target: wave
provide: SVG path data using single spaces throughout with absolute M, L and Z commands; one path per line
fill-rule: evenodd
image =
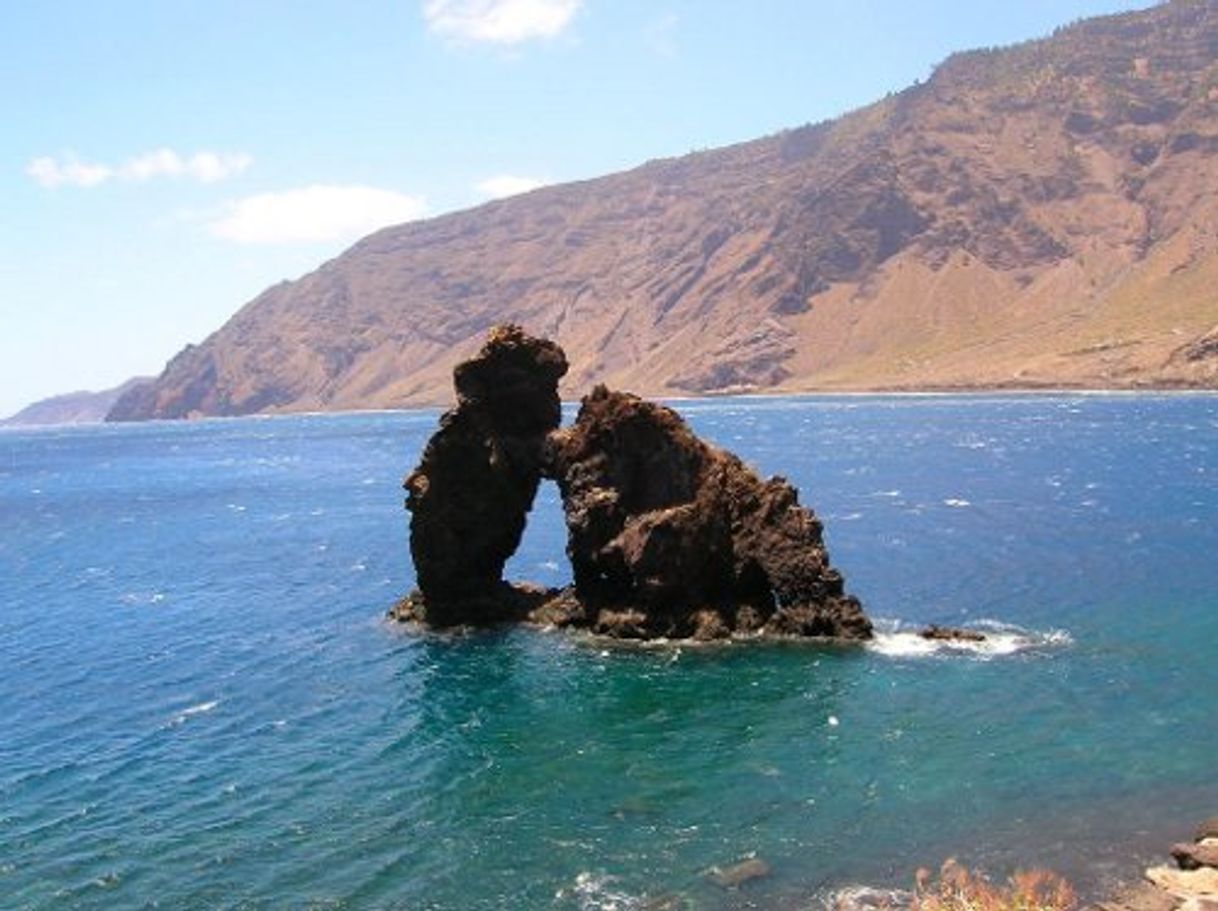
M 877 888 L 863 885 L 852 885 L 839 888 L 819 896 L 819 905 L 827 911 L 901 911 L 912 906 L 914 897 L 913 893 L 905 890 Z
M 647 907 L 645 897 L 630 894 L 613 887 L 615 877 L 585 871 L 578 874 L 573 885 L 568 889 L 561 890 L 557 897 L 574 899 L 581 911 L 631 911 Z
M 1074 642 L 1066 630 L 1035 631 L 995 620 L 983 619 L 971 624 L 967 629 L 983 633 L 986 639 L 980 641 L 958 640 L 934 640 L 923 638 L 918 629 L 906 627 L 899 621 L 877 619 L 875 637 L 867 647 L 878 654 L 892 657 L 916 657 L 966 655 L 984 659 L 1007 656 L 1024 652 L 1034 652 L 1067 646 Z
M 175 727 L 182 724 L 191 717 L 210 712 L 216 708 L 219 704 L 219 700 L 214 700 L 187 707 L 176 714 L 170 723 L 170 726 Z

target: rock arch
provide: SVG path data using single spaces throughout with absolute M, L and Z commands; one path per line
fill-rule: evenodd
M 736 456 L 704 443 L 672 409 L 599 386 L 583 399 L 575 424 L 561 431 L 557 384 L 568 368 L 563 351 L 551 341 L 533 338 L 514 325 L 494 328 L 479 355 L 455 368 L 458 407 L 444 415 L 418 466 L 405 480 L 411 519 L 411 546 L 420 588 L 393 608 L 392 615 L 440 627 L 522 620 L 584 628 L 623 638 L 721 638 L 734 635 L 774 635 L 869 639 L 873 630 L 858 601 L 844 592 L 842 577 L 830 564 L 817 517 L 799 504 L 797 491 L 782 478 L 761 479 Z M 556 479 L 562 499 L 575 584 L 561 591 L 508 583 L 501 578 L 504 564 L 518 546 L 541 477 Z

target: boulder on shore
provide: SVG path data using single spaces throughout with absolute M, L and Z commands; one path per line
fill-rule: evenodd
M 528 336 L 517 326 L 495 328 L 479 355 L 455 368 L 458 407 L 445 414 L 414 472 L 405 479 L 411 520 L 411 548 L 420 588 L 393 608 L 390 615 L 439 627 L 527 620 L 546 625 L 587 628 L 612 637 L 721 639 L 738 634 L 867 639 L 873 630 L 857 599 L 845 593 L 841 574 L 830 565 L 818 518 L 798 502 L 798 492 L 782 478 L 761 479 L 737 457 L 702 442 L 673 410 L 599 385 L 583 401 L 575 424 L 561 432 L 557 383 L 568 367 L 562 350 L 552 342 Z M 562 496 L 574 582 L 567 590 L 551 591 L 502 581 L 503 566 L 518 546 L 541 477 L 556 480 Z
M 1195 870 L 1203 867 L 1218 868 L 1218 838 L 1205 838 L 1193 843 L 1180 843 L 1173 845 L 1170 849 L 1170 853 L 1180 869 L 1187 870 Z

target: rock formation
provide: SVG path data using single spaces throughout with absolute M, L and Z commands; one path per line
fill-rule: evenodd
M 565 355 L 556 344 L 528 336 L 516 326 L 494 328 L 478 356 L 455 367 L 454 376 L 458 406 L 442 416 L 439 429 L 428 443 L 419 466 L 405 479 L 406 505 L 411 512 L 411 549 L 420 590 L 397 608 L 403 614 L 436 626 L 491 623 L 515 617 L 530 592 L 511 587 L 502 581 L 503 566 L 518 546 L 541 476 L 542 458 L 547 434 L 559 426 L 562 413 L 556 385 L 567 369 Z
M 675 637 L 713 638 L 752 633 L 867 638 L 872 630 L 856 599 L 844 595 L 841 575 L 831 568 L 821 539 L 821 524 L 810 511 L 799 506 L 796 491 L 780 477 L 763 481 L 736 457 L 703 443 L 673 410 L 599 385 L 584 401 L 573 427 L 551 435 L 548 471 L 559 483 L 569 534 L 568 554 L 574 570 L 574 597 L 553 603 L 543 619 L 589 626 L 601 633 L 630 638 Z
M 921 638 L 932 641 L 963 642 L 984 642 L 987 638 L 984 634 L 974 630 L 932 624 L 918 633 Z
M 1169 851 L 1177 866 L 1159 864 L 1146 869 L 1142 882 L 1125 886 L 1113 896 L 1093 905 L 1095 911 L 1212 911 L 1218 907 L 1218 819 L 1205 821 L 1196 831 L 1193 842 L 1174 844 Z
M 392 615 L 437 626 L 480 625 L 514 619 L 585 628 L 621 638 L 712 638 L 758 634 L 866 639 L 872 628 L 856 599 L 844 593 L 841 575 L 830 566 L 817 517 L 799 504 L 796 490 L 779 477 L 763 481 L 736 457 L 703 443 L 673 410 L 600 386 L 585 398 L 575 424 L 561 432 L 557 383 L 568 365 L 560 347 L 510 326 L 494 329 L 479 355 L 455 369 L 458 407 L 444 415 L 417 468 L 405 481 L 419 591 L 395 607 Z M 503 565 L 518 545 L 541 476 L 558 481 L 569 533 L 568 554 L 574 570 L 574 586 L 561 592 L 511 585 L 502 580 Z

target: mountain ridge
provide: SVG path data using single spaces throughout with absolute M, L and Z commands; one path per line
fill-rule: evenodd
M 7 418 L 0 419 L 0 427 L 27 427 L 100 423 L 104 421 L 111 408 L 123 394 L 140 384 L 153 382 L 151 377 L 134 377 L 115 387 L 100 391 L 81 390 L 49 397 L 29 404 Z
M 573 364 L 562 391 L 570 397 L 600 381 L 648 395 L 884 389 L 1210 387 L 1218 380 L 1218 237 L 1218 99 L 1218 0 L 1173 0 L 1156 8 L 1080 21 L 1035 42 L 952 54 L 925 81 L 839 118 L 715 150 L 653 161 L 632 170 L 538 190 L 473 209 L 379 230 L 303 278 L 268 288 L 205 341 L 178 353 L 155 382 L 121 397 L 109 420 L 446 404 L 452 364 L 473 352 L 489 325 L 511 321 L 560 342 Z

